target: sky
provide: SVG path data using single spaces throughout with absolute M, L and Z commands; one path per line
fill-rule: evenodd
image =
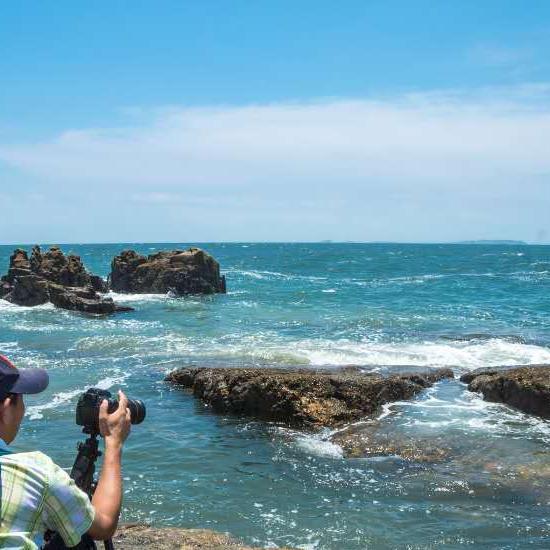
M 367 241 L 442 242 L 478 239 L 514 239 L 550 244 L 550 2 L 543 0 L 341 0 L 225 0 L 96 0 L 92 2 L 20 0 L 0 4 L 0 243 L 295 241 Z

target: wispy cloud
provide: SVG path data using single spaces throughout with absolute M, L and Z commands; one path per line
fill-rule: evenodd
M 341 99 L 259 105 L 192 108 L 177 106 L 127 111 L 133 126 L 68 130 L 44 142 L 19 144 L 0 143 L 0 165 L 6 163 L 1 191 L 16 208 L 7 208 L 2 239 L 13 241 L 44 239 L 63 241 L 74 239 L 93 241 L 172 240 L 184 237 L 196 240 L 251 239 L 281 240 L 342 239 L 445 240 L 475 238 L 540 238 L 548 230 L 547 213 L 550 202 L 550 85 L 540 84 L 505 88 L 447 92 L 435 91 L 391 97 L 347 100 Z M 44 201 L 30 200 L 41 195 Z
M 404 184 L 414 181 L 438 181 L 440 185 L 470 178 L 479 181 L 550 173 L 550 84 L 503 89 L 483 90 L 474 94 L 461 92 L 446 93 L 436 92 L 381 99 L 349 100 L 338 99 L 297 103 L 197 108 L 175 107 L 152 110 L 135 127 L 68 130 L 48 141 L 31 144 L 0 144 L 0 160 L 21 171 L 31 173 L 47 180 L 86 185 L 90 183 L 140 187 L 153 203 L 171 199 L 166 189 L 210 186 L 303 184 L 363 182 L 387 180 Z M 147 196 L 136 194 L 137 201 Z

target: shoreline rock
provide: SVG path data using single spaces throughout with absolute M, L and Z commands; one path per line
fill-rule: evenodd
M 346 368 L 322 370 L 270 368 L 180 368 L 168 374 L 165 380 L 192 390 L 193 394 L 211 407 L 217 413 L 242 415 L 306 428 L 335 427 L 370 416 L 385 403 L 409 398 L 440 380 L 454 376 L 450 369 L 434 369 L 429 371 L 392 374 L 384 376 L 374 373 L 364 373 L 360 368 Z
M 39 246 L 34 246 L 29 260 L 26 250 L 16 249 L 10 258 L 10 263 L 7 274 L 1 278 L 0 297 L 17 305 L 32 307 L 50 302 L 60 308 L 94 314 L 106 314 L 132 310 L 134 308 L 116 305 L 111 298 L 102 297 L 97 293 L 107 291 L 107 283 L 98 276 L 88 273 L 79 256 L 71 254 L 66 256 L 58 247 L 53 246 L 43 254 Z
M 550 365 L 533 365 L 529 366 L 481 369 L 462 375 L 460 380 L 468 385 L 468 390 L 482 393 L 485 400 L 493 402 L 501 402 L 527 413 L 545 418 L 550 418 Z
M 244 545 L 234 538 L 226 534 L 204 529 L 190 529 L 171 527 L 156 528 L 145 524 L 130 524 L 119 527 L 113 539 L 114 547 L 120 550 L 133 550 L 137 548 L 147 548 L 153 550 L 250 550 L 259 550 L 259 548 Z
M 171 292 L 177 295 L 226 293 L 225 277 L 220 275 L 220 267 L 218 262 L 211 256 L 199 248 L 191 248 L 184 250 L 162 251 L 145 257 L 132 250 L 126 250 L 112 259 L 109 283 L 111 289 L 117 292 L 130 293 L 164 293 Z

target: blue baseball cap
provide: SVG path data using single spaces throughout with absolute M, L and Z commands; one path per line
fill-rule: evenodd
M 49 380 L 47 370 L 38 368 L 24 369 L 17 369 L 7 357 L 0 355 L 0 400 L 4 400 L 9 393 L 20 394 L 34 394 L 42 392 L 48 386 Z

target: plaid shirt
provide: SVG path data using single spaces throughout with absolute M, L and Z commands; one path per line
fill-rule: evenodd
M 79 542 L 81 537 L 91 526 L 94 516 L 94 510 L 86 494 L 78 488 L 70 477 L 48 457 L 40 452 L 34 452 L 11 454 L 4 442 L 0 439 L 1 508 L 0 515 L 0 549 L 9 549 L 36 550 L 42 542 L 42 535 L 47 528 L 58 532 L 68 547 L 74 546 Z

